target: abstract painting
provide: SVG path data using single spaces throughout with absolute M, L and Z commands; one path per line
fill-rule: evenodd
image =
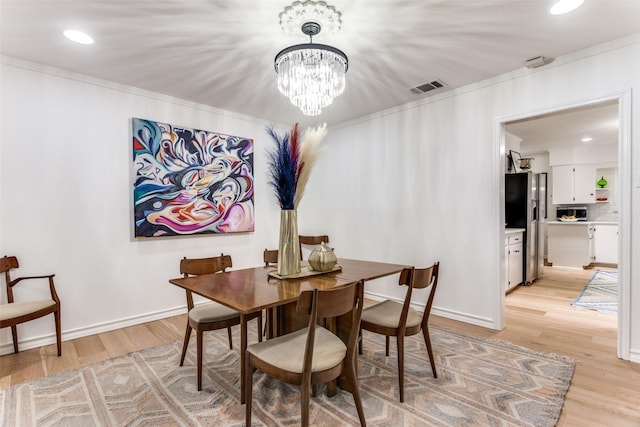
M 132 118 L 134 184 L 134 197 L 135 237 L 152 237 L 215 233 L 254 232 L 253 169 L 254 146 L 252 139 L 213 132 L 174 126 L 170 124 L 136 118 Z

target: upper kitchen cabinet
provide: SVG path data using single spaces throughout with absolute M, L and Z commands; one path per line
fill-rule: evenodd
M 595 203 L 596 197 L 595 193 L 596 169 L 594 165 L 584 164 L 579 165 L 562 165 L 553 167 L 552 188 L 553 189 L 552 198 L 553 204 L 570 204 L 585 203 L 583 204 Z

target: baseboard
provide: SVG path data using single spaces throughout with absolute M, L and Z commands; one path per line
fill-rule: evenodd
M 640 363 L 640 350 L 636 350 L 632 349 L 629 353 L 629 361 L 636 363 Z
M 476 316 L 452 310 L 443 309 L 436 306 L 432 306 L 431 314 L 438 316 L 489 329 L 496 330 L 493 319 Z M 365 292 L 365 298 L 375 301 L 382 301 L 388 299 L 390 299 L 403 304 L 403 300 L 397 298 L 393 298 L 380 294 L 368 292 Z M 411 304 L 417 309 L 424 310 L 425 304 Z
M 74 329 L 66 331 L 62 331 L 62 342 L 97 334 L 166 318 L 186 313 L 186 306 L 182 306 L 172 308 L 102 323 Z M 484 318 L 450 310 L 443 309 L 433 306 L 431 313 L 434 315 L 466 323 L 491 329 L 494 329 L 492 319 Z M 29 338 L 20 341 L 20 351 L 56 344 L 55 333 L 51 333 L 37 337 Z M 381 301 L 387 299 L 392 299 L 402 303 L 401 299 L 393 298 L 380 294 L 365 292 L 365 297 L 374 301 Z M 9 341 L 0 344 L 0 356 L 13 353 L 13 347 L 10 336 L 8 333 Z M 414 304 L 415 308 L 420 310 L 424 310 L 424 304 Z M 640 352 L 636 352 L 636 357 L 640 363 Z
M 186 306 L 172 308 L 130 317 L 70 330 L 66 331 L 62 331 L 62 342 L 67 341 L 114 330 L 170 317 L 186 313 Z M 19 347 L 20 351 L 51 345 L 56 343 L 55 331 L 54 333 L 44 335 L 37 337 L 29 338 L 19 341 Z M 0 345 L 0 356 L 13 353 L 13 346 L 10 333 L 8 333 L 9 341 Z

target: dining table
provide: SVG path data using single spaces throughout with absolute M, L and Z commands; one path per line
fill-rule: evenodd
M 270 326 L 269 337 L 290 331 L 297 326 L 287 320 L 285 307 L 293 307 L 301 291 L 316 289 L 326 289 L 351 283 L 362 279 L 368 281 L 399 273 L 408 265 L 361 260 L 339 258 L 333 271 L 320 274 L 313 272 L 299 277 L 287 278 L 274 277 L 275 267 L 264 266 L 231 270 L 224 272 L 171 279 L 170 283 L 184 289 L 238 311 L 240 315 L 241 336 L 240 361 L 241 370 L 240 377 L 240 403 L 245 404 L 245 380 L 244 374 L 248 332 L 247 321 L 250 314 L 263 310 L 273 316 L 267 322 Z M 309 270 L 308 265 L 303 265 L 303 269 Z M 335 388 L 328 394 L 335 394 Z

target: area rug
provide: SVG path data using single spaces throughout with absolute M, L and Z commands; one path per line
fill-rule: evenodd
M 373 426 L 555 426 L 574 371 L 575 362 L 565 357 L 540 353 L 504 342 L 468 336 L 432 325 L 431 336 L 439 378 L 433 379 L 424 343 L 420 334 L 406 340 L 405 381 L 405 404 L 398 401 L 397 359 L 393 350 L 389 358 L 384 355 L 384 337 L 364 331 L 364 354 L 359 357 L 359 381 L 367 424 Z M 130 354 L 0 391 L 0 426 L 244 426 L 244 405 L 239 404 L 239 329 L 234 330 L 234 351 L 228 350 L 226 331 L 205 333 L 203 391 L 196 391 L 195 342 L 191 345 L 183 367 L 179 367 L 181 341 Z M 256 371 L 254 379 L 253 425 L 264 426 L 300 425 L 299 388 L 280 383 Z M 359 425 L 352 396 L 341 389 L 335 397 L 328 398 L 321 387 L 316 398 L 312 398 L 310 417 L 312 425 L 337 426 Z M 253 329 L 250 339 L 257 336 Z
M 572 306 L 581 308 L 597 310 L 602 312 L 613 313 L 617 313 L 618 301 L 618 273 L 615 271 L 610 271 L 596 270 L 592 278 L 589 280 L 580 294 L 572 304 Z

